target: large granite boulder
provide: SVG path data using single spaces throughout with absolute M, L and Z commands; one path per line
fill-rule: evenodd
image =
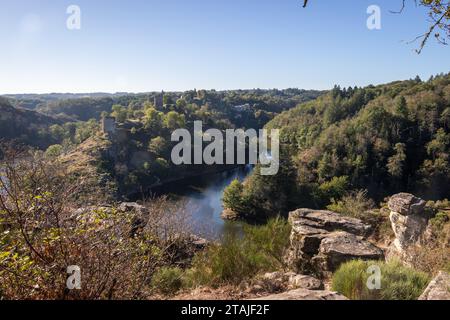
M 419 300 L 450 300 L 450 275 L 446 272 L 441 271 L 430 283 L 423 293 L 419 298 Z
M 364 260 L 378 260 L 383 259 L 384 255 L 382 250 L 371 243 L 358 237 L 353 234 L 345 232 L 335 232 L 326 236 L 321 242 L 318 255 L 313 258 L 317 265 L 320 265 L 322 270 L 333 272 L 338 269 L 340 265 L 348 261 L 357 259 Z
M 427 227 L 429 218 L 426 214 L 424 209 L 425 207 L 425 201 L 411 194 L 401 193 L 391 197 L 388 203 L 388 206 L 391 211 L 390 216 L 391 225 L 396 237 L 394 241 L 394 248 L 390 248 L 397 251 L 401 256 L 410 247 L 419 243 L 420 239 Z
M 281 293 L 259 298 L 254 300 L 265 300 L 269 301 L 278 300 L 348 300 L 346 297 L 335 292 L 319 290 L 297 289 Z
M 299 209 L 290 213 L 289 217 L 289 221 L 292 227 L 290 240 L 291 244 L 286 257 L 288 264 L 293 271 L 300 273 L 307 272 L 322 275 L 334 271 L 343 263 L 352 259 L 375 260 L 383 259 L 384 255 L 383 251 L 363 238 L 370 231 L 370 226 L 363 223 L 361 220 L 343 216 L 334 212 L 321 210 Z

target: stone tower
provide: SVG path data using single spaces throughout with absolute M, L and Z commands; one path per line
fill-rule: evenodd
M 157 108 L 158 109 L 163 107 L 163 103 L 164 91 L 162 91 L 161 94 L 157 94 L 154 98 L 154 104 L 155 108 Z
M 108 117 L 103 117 L 101 122 L 102 132 L 110 136 L 114 136 L 116 132 L 117 127 L 116 126 L 116 121 L 114 117 L 112 117 L 106 116 Z

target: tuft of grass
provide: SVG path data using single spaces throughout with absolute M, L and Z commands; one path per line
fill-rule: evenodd
M 423 293 L 431 278 L 425 273 L 403 266 L 400 262 L 396 261 L 387 262 L 354 260 L 344 264 L 334 273 L 332 281 L 332 289 L 341 293 L 351 300 L 416 300 Z M 369 270 L 369 267 L 374 265 L 379 267 L 381 271 L 381 285 L 380 289 L 369 289 L 367 285 L 369 277 L 373 275 Z
M 241 282 L 252 278 L 260 272 L 268 272 L 277 270 L 283 267 L 283 261 L 282 257 L 289 243 L 290 226 L 286 220 L 281 218 L 276 218 L 268 221 L 267 225 L 257 226 L 245 225 L 243 235 L 234 232 L 228 233 L 220 244 L 211 246 L 205 251 L 196 255 L 194 258 L 192 268 L 186 271 L 185 279 L 187 286 L 194 286 L 207 285 L 215 287 L 224 284 L 240 284 Z
M 183 285 L 183 270 L 179 268 L 175 267 L 163 267 L 156 271 L 152 278 L 152 287 L 162 294 L 167 295 L 172 295 L 179 291 Z
M 326 207 L 327 209 L 333 211 L 352 217 L 361 219 L 365 221 L 370 222 L 374 219 L 372 210 L 375 209 L 375 204 L 373 200 L 369 198 L 366 190 L 360 190 L 358 191 L 353 191 L 345 195 L 338 201 L 331 199 L 332 203 Z

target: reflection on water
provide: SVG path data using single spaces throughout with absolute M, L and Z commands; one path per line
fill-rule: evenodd
M 224 221 L 220 216 L 223 210 L 222 200 L 224 189 L 235 179 L 243 180 L 252 170 L 251 166 L 239 168 L 225 172 L 185 180 L 181 183 L 179 182 L 166 185 L 162 191 L 170 194 L 172 198 L 183 203 L 184 210 L 192 224 L 192 231 L 196 234 L 211 240 L 216 239 L 220 239 L 227 231 L 236 230 L 240 230 L 240 224 L 236 222 Z

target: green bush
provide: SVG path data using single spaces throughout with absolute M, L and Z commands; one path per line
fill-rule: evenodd
M 231 183 L 224 191 L 223 199 L 223 203 L 225 207 L 232 210 L 236 212 L 241 212 L 244 208 L 242 192 L 243 190 L 243 186 L 241 182 L 237 179 L 236 179 L 231 182 Z
M 349 189 L 349 178 L 346 176 L 342 176 L 338 177 L 334 177 L 330 180 L 323 183 L 318 186 L 316 190 L 313 191 L 313 196 L 316 202 L 320 207 L 324 206 L 328 204 L 335 199 L 341 199 L 346 193 Z
M 223 284 L 238 284 L 245 280 L 249 279 L 261 272 L 275 271 L 283 266 L 282 256 L 289 243 L 290 228 L 286 220 L 280 218 L 276 218 L 268 221 L 267 225 L 259 226 L 245 226 L 243 234 L 232 232 L 228 233 L 220 244 L 209 247 L 206 251 L 197 255 L 194 259 L 192 268 L 186 272 L 186 283 L 190 286 L 204 285 L 217 286 Z
M 332 281 L 332 289 L 341 293 L 350 299 L 355 300 L 416 300 L 423 292 L 430 280 L 429 275 L 404 266 L 399 261 L 394 261 L 386 263 L 377 261 L 368 261 L 354 260 L 344 264 L 334 273 Z M 381 289 L 369 290 L 367 286 L 368 279 L 372 274 L 368 272 L 368 268 L 372 265 L 379 266 L 381 271 Z
M 447 224 L 450 220 L 450 213 L 448 212 L 443 211 L 439 211 L 435 216 L 434 218 L 430 219 L 430 222 L 432 226 L 436 229 L 440 231 L 444 228 L 445 224 Z
M 158 291 L 165 295 L 170 295 L 174 294 L 182 288 L 183 284 L 183 272 L 180 268 L 174 267 L 162 267 L 155 273 L 152 279 L 152 286 Z
M 375 207 L 374 201 L 368 197 L 366 190 L 359 190 L 350 192 L 343 196 L 341 200 L 337 201 L 333 198 L 331 204 L 327 206 L 327 209 L 333 211 L 352 217 L 361 219 L 365 221 L 371 221 L 374 219 L 372 211 Z
M 63 147 L 61 145 L 57 144 L 58 145 L 52 145 L 48 147 L 45 153 L 46 156 L 53 158 L 55 158 L 61 155 L 63 151 Z

